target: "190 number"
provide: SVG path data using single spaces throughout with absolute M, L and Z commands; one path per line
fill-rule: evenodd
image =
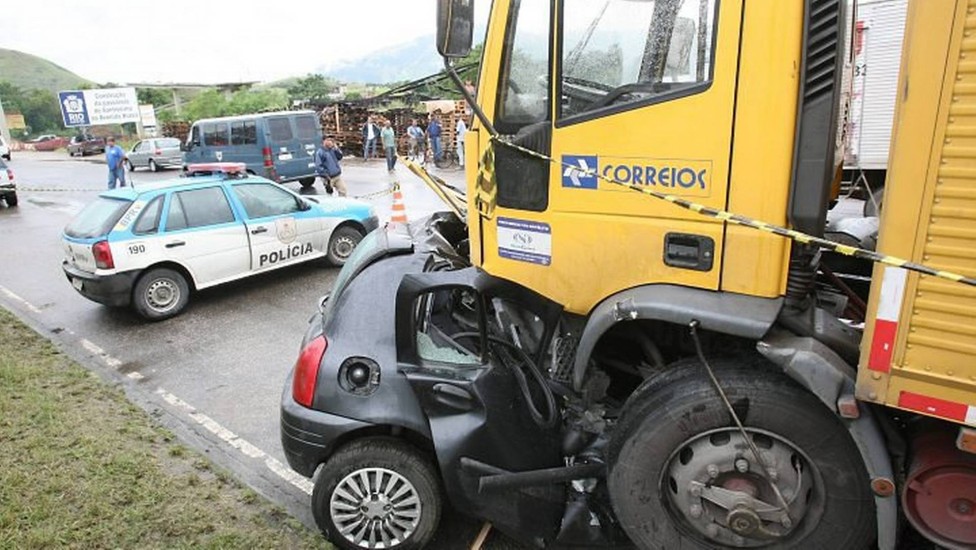
M 146 252 L 146 247 L 142 244 L 138 244 L 136 245 L 132 245 L 128 246 L 128 250 L 131 255 L 141 254 Z

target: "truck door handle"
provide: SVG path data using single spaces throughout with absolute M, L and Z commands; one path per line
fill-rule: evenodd
M 269 230 L 267 228 L 262 226 L 251 230 L 250 233 L 255 235 L 263 233 L 265 233 Z
M 183 246 L 186 244 L 184 241 L 175 241 L 168 243 L 164 246 L 167 248 L 173 248 Z

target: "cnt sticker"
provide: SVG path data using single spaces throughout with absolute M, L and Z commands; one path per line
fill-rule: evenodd
M 533 221 L 499 217 L 497 221 L 497 236 L 499 257 L 546 266 L 551 265 L 552 241 L 551 227 L 547 224 Z

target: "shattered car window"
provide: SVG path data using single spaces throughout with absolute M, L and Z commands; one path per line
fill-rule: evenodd
M 443 363 L 472 366 L 482 364 L 482 333 L 479 318 L 479 301 L 477 293 L 471 288 L 452 288 L 439 290 L 425 294 L 418 298 L 416 304 L 417 326 L 416 341 L 419 356 L 425 360 Z

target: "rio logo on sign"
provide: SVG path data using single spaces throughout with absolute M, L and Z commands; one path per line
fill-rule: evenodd
M 89 125 L 90 123 L 86 108 L 84 96 L 82 91 L 59 92 L 59 99 L 65 126 L 82 126 Z

